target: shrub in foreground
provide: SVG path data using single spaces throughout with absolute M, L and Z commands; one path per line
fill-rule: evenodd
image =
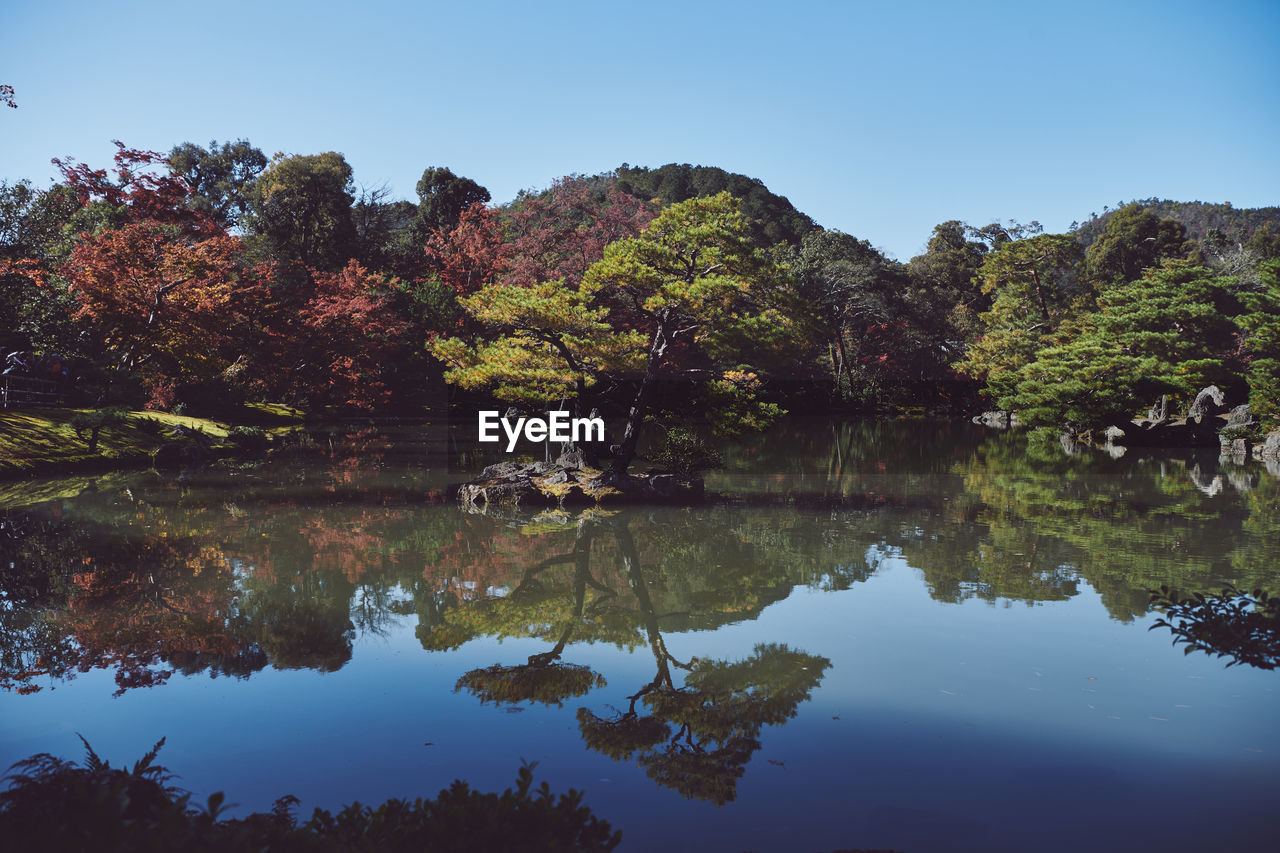
M 354 803 L 334 814 L 317 808 L 309 820 L 300 823 L 291 812 L 298 801 L 291 795 L 278 800 L 270 813 L 255 813 L 239 820 L 219 817 L 226 807 L 222 793 L 212 794 L 203 806 L 191 803 L 191 794 L 168 784 L 173 775 L 154 762 L 164 739 L 130 769 L 113 768 L 99 758 L 87 742 L 83 765 L 39 753 L 12 766 L 7 790 L 0 794 L 0 836 L 17 848 L 71 851 L 422 851 L 438 853 L 457 851 L 612 851 L 622 836 L 583 805 L 581 791 L 554 796 L 545 782 L 533 792 L 532 764 L 520 767 L 515 788 L 499 794 L 477 792 L 459 779 L 433 799 L 389 800 L 375 808 Z

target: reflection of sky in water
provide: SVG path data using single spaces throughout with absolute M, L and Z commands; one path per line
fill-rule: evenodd
M 536 776 L 556 789 L 585 788 L 587 805 L 625 832 L 623 849 L 772 850 L 883 847 L 904 850 L 1228 850 L 1259 834 L 1280 784 L 1275 722 L 1280 716 L 1280 672 L 1257 671 L 1172 647 L 1168 631 L 1147 631 L 1151 616 L 1114 620 L 1083 572 L 1075 573 L 1075 594 L 1061 601 L 938 601 L 931 597 L 926 576 L 897 545 L 863 545 L 842 558 L 874 567 L 871 577 L 837 593 L 799 586 L 755 616 L 711 630 L 680 632 L 661 619 L 667 649 L 676 658 L 742 660 L 760 643 L 778 643 L 831 660 L 831 668 L 792 721 L 765 727 L 732 803 L 719 808 L 654 784 L 634 762 L 617 762 L 584 747 L 574 714 L 583 705 L 603 717 L 655 677 L 654 656 L 644 644 L 629 654 L 607 644 L 569 644 L 561 662 L 589 666 L 609 684 L 555 706 L 483 704 L 454 685 L 463 672 L 496 664 L 520 664 L 554 645 L 543 640 L 479 638 L 452 652 L 426 652 L 416 635 L 411 592 L 394 584 L 379 598 L 357 585 L 351 614 L 399 603 L 408 615 L 380 611 L 374 629 L 358 630 L 351 662 L 334 672 L 265 669 L 244 680 L 176 675 L 161 687 L 128 691 L 114 699 L 112 674 L 94 670 L 30 696 L 0 695 L 0 763 L 41 751 L 78 757 L 77 731 L 112 762 L 133 761 L 161 735 L 169 737 L 160 759 L 200 798 L 218 788 L 246 809 L 263 810 L 285 792 L 302 797 L 303 808 L 431 795 L 459 776 L 485 791 L 512 785 L 520 760 L 538 761 Z M 959 523 L 887 509 L 867 518 L 904 541 L 946 539 Z M 650 512 L 632 525 L 638 539 L 689 517 Z M 787 515 L 833 535 L 819 509 Z M 489 597 L 511 596 L 509 583 L 488 585 Z M 1066 564 L 1051 561 L 1037 570 L 1052 573 Z M 451 514 L 451 506 L 414 511 Z M 237 577 L 249 568 L 237 557 Z

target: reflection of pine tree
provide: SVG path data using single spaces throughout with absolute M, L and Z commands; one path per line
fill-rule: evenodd
M 786 645 L 762 644 L 745 660 L 735 662 L 694 659 L 682 687 L 672 684 L 667 663 L 677 664 L 661 646 L 653 649 L 660 666 L 656 679 L 630 698 L 628 710 L 603 719 L 584 707 L 578 710 L 579 727 L 587 746 L 619 761 L 635 758 L 653 780 L 688 797 L 707 800 L 722 805 L 735 799 L 737 782 L 760 743 L 759 736 L 764 726 L 780 724 L 795 716 L 799 704 L 807 700 L 831 663 L 826 659 L 791 650 Z M 637 708 L 640 699 L 648 713 Z
M 571 638 L 577 641 L 605 641 L 630 650 L 641 643 L 632 616 L 619 606 L 614 588 L 619 582 L 607 572 L 609 543 L 598 536 L 592 514 L 588 513 L 574 522 L 567 517 L 542 517 L 516 530 L 482 519 L 466 516 L 455 541 L 444 550 L 438 563 L 429 569 L 428 582 L 415 591 L 419 620 L 417 636 L 427 650 L 452 650 L 478 636 L 535 637 L 554 643 Z
M 668 650 L 659 625 L 660 616 L 641 562 L 641 551 L 625 517 L 586 516 L 577 521 L 572 547 L 528 565 L 515 587 L 502 597 L 450 602 L 421 636 L 427 648 L 458 644 L 486 629 L 505 632 L 521 625 L 525 636 L 538 636 L 556 643 L 550 650 L 529 657 L 527 663 L 509 666 L 499 664 L 465 673 L 456 684 L 486 702 L 513 703 L 527 701 L 558 705 L 605 683 L 603 678 L 586 667 L 558 662 L 570 640 L 599 638 L 602 624 L 625 628 L 634 645 L 638 626 L 655 658 L 655 679 L 631 696 L 627 710 L 605 720 L 583 707 L 578 712 L 579 727 L 588 746 L 618 760 L 636 759 L 652 779 L 685 795 L 724 804 L 735 798 L 737 781 L 759 745 L 761 728 L 789 720 L 822 677 L 830 662 L 777 645 L 760 645 L 746 661 L 678 661 Z M 737 597 L 746 593 L 747 613 L 761 606 L 756 589 L 773 590 L 782 578 L 775 568 L 755 564 L 740 582 L 717 588 L 724 601 L 704 600 L 713 590 L 691 597 L 715 613 L 739 611 Z M 634 599 L 633 609 L 620 610 L 618 594 L 600 579 L 600 564 L 612 557 Z M 650 558 L 674 577 L 680 559 L 694 556 L 678 548 L 658 547 Z M 570 588 L 556 584 L 551 572 L 560 565 L 573 565 Z M 662 537 L 663 527 L 650 544 L 675 545 Z M 675 670 L 686 671 L 682 686 L 677 684 Z M 554 536 L 554 531 L 540 530 L 539 536 Z
M 527 569 L 520 584 L 504 599 L 494 604 L 512 604 L 517 608 L 530 603 L 537 605 L 546 595 L 536 576 L 556 564 L 573 563 L 572 612 L 563 621 L 563 628 L 552 650 L 531 656 L 525 665 L 503 666 L 499 664 L 465 673 L 458 681 L 456 689 L 467 689 L 483 702 L 506 703 L 532 701 L 559 706 L 569 697 L 583 695 L 593 688 L 606 685 L 604 678 L 586 667 L 572 664 L 556 663 L 583 620 L 589 584 L 611 596 L 612 592 L 593 578 L 590 571 L 591 547 L 598 528 L 591 518 L 583 518 L 577 525 L 573 548 L 567 553 L 547 558 Z
M 588 746 L 618 760 L 628 760 L 634 755 L 651 779 L 690 798 L 704 799 L 722 805 L 735 799 L 737 782 L 754 752 L 760 748 L 759 734 L 764 725 L 784 723 L 817 685 L 831 663 L 826 659 L 792 651 L 784 645 L 757 645 L 752 656 L 736 663 L 696 659 L 684 664 L 669 653 L 661 634 L 630 530 L 623 523 L 612 526 L 640 608 L 657 668 L 655 679 L 631 697 L 628 709 L 606 720 L 583 708 L 578 709 L 579 727 Z M 688 671 L 682 687 L 675 687 L 671 666 Z M 642 700 L 649 713 L 643 716 L 636 706 Z

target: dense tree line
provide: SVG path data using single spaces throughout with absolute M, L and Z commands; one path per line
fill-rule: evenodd
M 414 200 L 395 200 L 385 187 L 360 187 L 346 158 L 335 152 L 267 157 L 245 139 L 204 146 L 185 142 L 166 154 L 118 146 L 112 169 L 56 159 L 63 178 L 45 189 L 26 181 L 0 184 L 0 341 L 5 351 L 59 352 L 75 365 L 79 403 L 206 407 L 249 399 L 287 400 L 312 407 L 421 407 L 441 379 L 529 406 L 565 402 L 623 417 L 642 398 L 654 417 L 727 412 L 742 425 L 760 424 L 779 408 L 843 406 L 878 411 L 915 407 L 972 411 L 982 402 L 1024 411 L 1032 423 L 1083 428 L 1124 419 L 1163 396 L 1185 403 L 1201 383 L 1215 382 L 1271 420 L 1277 411 L 1277 238 L 1267 212 L 1161 202 L 1128 204 L 1065 234 L 1044 234 L 1038 224 L 941 222 L 921 255 L 901 264 L 856 236 L 825 230 L 755 179 L 704 166 L 623 167 L 601 175 L 567 177 L 495 207 L 486 188 L 444 166 L 425 167 Z M 679 261 L 687 271 L 673 276 L 664 264 Z M 1203 215 L 1188 228 L 1186 211 Z
M 1161 219 L 1171 219 L 1183 225 L 1188 235 L 1197 240 L 1203 240 L 1216 230 L 1230 240 L 1240 243 L 1249 243 L 1254 240 L 1273 242 L 1280 238 L 1280 207 L 1236 208 L 1230 202 L 1214 203 L 1197 201 L 1181 202 L 1156 198 L 1151 198 L 1116 204 L 1115 208 L 1105 207 L 1102 214 L 1092 213 L 1089 219 L 1076 225 L 1071 229 L 1087 247 L 1103 234 L 1111 217 L 1134 204 Z
M 1213 384 L 1223 390 L 1225 405 L 1248 402 L 1262 429 L 1278 423 L 1280 337 L 1280 262 L 1252 250 L 1228 251 L 1220 240 L 1195 241 L 1182 224 L 1134 204 L 1112 213 L 1102 234 L 1086 247 L 1071 235 L 1023 235 L 1000 244 L 984 258 L 975 278 L 991 302 L 976 318 L 976 334 L 957 368 L 985 382 L 984 392 L 999 408 L 1018 411 L 1029 425 L 1082 431 L 1109 426 L 1127 427 L 1134 414 L 1157 402 L 1169 413 L 1186 411 L 1199 390 Z

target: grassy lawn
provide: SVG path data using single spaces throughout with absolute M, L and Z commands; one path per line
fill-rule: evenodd
M 254 424 L 276 429 L 286 429 L 301 422 L 301 412 L 283 406 L 260 404 L 247 406 L 226 422 L 151 411 L 130 413 L 126 422 L 104 428 L 100 434 L 96 453 L 89 453 L 87 441 L 77 436 L 69 421 L 81 410 L 58 408 L 39 408 L 0 410 L 0 477 L 53 468 L 61 468 L 90 463 L 143 461 L 161 444 L 175 439 L 167 435 L 169 429 L 178 425 L 200 430 L 216 442 L 226 437 L 233 424 Z

